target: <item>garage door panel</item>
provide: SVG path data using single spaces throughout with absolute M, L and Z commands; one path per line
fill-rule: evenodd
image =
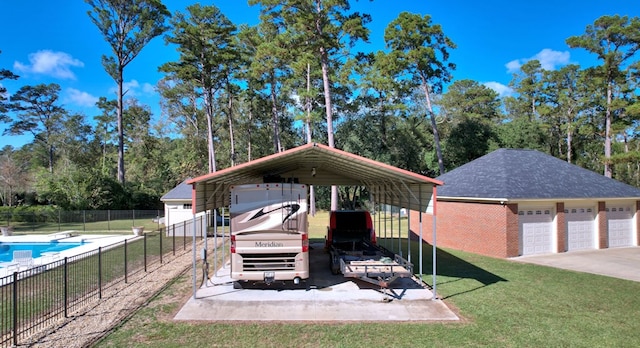
M 590 207 L 579 207 L 577 208 L 573 208 L 565 209 L 566 230 L 567 236 L 567 250 L 570 251 L 590 249 L 596 248 L 596 239 L 595 218 L 594 209 Z
M 546 209 L 537 209 L 523 210 L 519 211 L 519 219 L 521 242 L 521 255 L 527 255 L 549 253 L 553 252 L 553 234 L 551 208 Z
M 630 206 L 625 207 L 607 207 L 608 245 L 610 247 L 625 247 L 634 245 L 633 230 L 633 213 Z

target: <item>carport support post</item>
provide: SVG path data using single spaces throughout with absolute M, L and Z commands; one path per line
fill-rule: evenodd
M 193 210 L 192 211 L 192 251 L 193 283 L 193 299 L 197 299 L 197 272 L 196 265 L 197 267 L 196 256 L 196 215 Z M 193 206 L 192 210 L 196 208 Z
M 222 211 L 222 220 L 223 234 L 222 249 L 223 253 L 222 257 L 223 256 L 222 260 L 226 260 L 226 245 L 225 243 L 226 239 L 226 235 L 227 229 L 230 231 L 230 227 L 227 228 L 225 224 L 224 219 L 225 213 L 225 209 L 223 206 Z M 230 255 L 230 251 L 229 249 L 229 253 Z
M 423 207 L 421 206 L 422 202 L 422 190 L 420 190 L 419 195 L 419 202 L 418 206 L 419 210 L 419 236 L 420 240 L 419 255 L 419 271 L 421 283 L 423 280 L 423 228 L 422 211 Z
M 411 200 L 411 191 L 407 188 L 408 189 L 407 196 L 407 206 L 406 210 L 407 214 L 407 250 L 408 256 L 407 260 L 411 263 L 411 221 L 410 216 L 411 216 L 410 212 Z
M 214 212 L 213 216 L 214 226 L 213 228 L 214 232 L 214 275 L 216 271 L 217 273 L 217 265 L 218 251 L 217 232 L 218 234 L 217 227 L 217 209 L 218 208 L 214 207 L 213 212 Z M 215 202 L 215 197 L 214 200 Z
M 432 231 L 433 240 L 432 253 L 432 260 L 433 268 L 432 272 L 433 282 L 433 300 L 437 300 L 436 277 L 436 273 L 437 269 L 436 264 L 436 254 L 437 250 L 436 241 L 436 227 L 437 205 L 437 188 L 434 184 L 433 189 L 433 193 L 432 197 L 433 201 L 433 208 Z

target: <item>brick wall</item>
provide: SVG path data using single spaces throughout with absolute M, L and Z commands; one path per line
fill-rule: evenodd
M 566 226 L 566 220 L 564 204 L 563 202 L 558 202 L 560 203 L 556 203 L 556 223 L 557 251 L 558 253 L 568 251 L 568 244 Z
M 502 205 L 498 203 L 470 203 L 446 202 L 438 201 L 437 206 L 436 226 L 438 246 L 462 250 L 485 255 L 503 258 L 517 256 L 519 251 L 519 232 L 517 210 L 517 204 Z M 432 215 L 424 213 L 422 215 L 423 225 L 423 240 L 432 243 Z M 419 235 L 419 219 L 418 212 L 411 211 L 411 230 L 415 235 Z
M 598 202 L 597 211 L 598 216 L 597 217 L 597 234 L 599 239 L 598 248 L 601 249 L 608 248 L 608 230 L 606 212 L 606 206 L 605 202 Z

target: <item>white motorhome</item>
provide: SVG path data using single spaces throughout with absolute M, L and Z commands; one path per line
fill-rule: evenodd
M 296 284 L 309 277 L 309 250 L 307 208 L 307 185 L 291 183 L 265 183 L 261 184 L 238 185 L 230 187 L 231 268 L 231 278 L 240 281 L 262 282 L 269 284 L 275 281 L 292 281 Z

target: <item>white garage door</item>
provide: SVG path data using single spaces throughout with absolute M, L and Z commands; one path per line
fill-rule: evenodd
M 553 227 L 552 222 L 553 218 L 551 208 L 544 208 L 542 209 L 524 209 L 519 211 L 519 219 L 521 255 L 528 255 L 550 253 L 554 252 L 553 247 Z
M 608 233 L 608 247 L 625 247 L 634 245 L 633 230 L 633 213 L 630 206 L 620 206 L 616 207 L 607 207 Z
M 582 207 L 580 208 L 570 208 L 565 210 L 566 227 L 568 242 L 568 251 L 590 249 L 596 249 L 596 233 L 594 217 L 595 217 L 593 208 Z

